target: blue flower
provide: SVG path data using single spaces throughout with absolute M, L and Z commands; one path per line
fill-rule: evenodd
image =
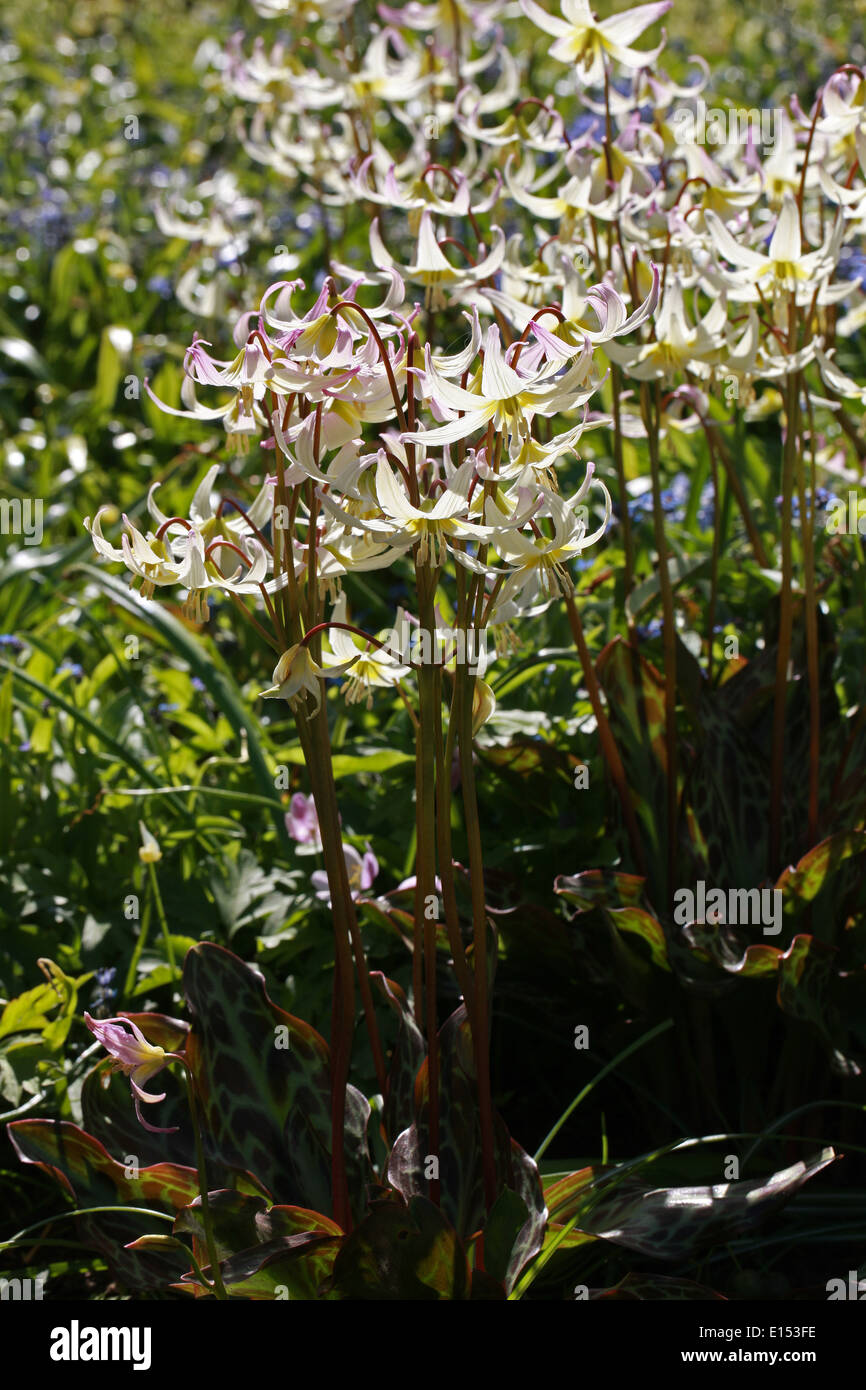
M 159 275 L 151 276 L 147 283 L 147 289 L 152 293 L 158 294 L 162 299 L 171 299 L 173 295 L 173 291 L 171 283 L 166 276 Z

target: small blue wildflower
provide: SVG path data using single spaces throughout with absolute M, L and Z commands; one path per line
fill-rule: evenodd
M 173 295 L 173 291 L 171 283 L 166 276 L 158 275 L 153 275 L 147 282 L 147 288 L 151 293 L 155 293 L 164 299 L 171 299 Z

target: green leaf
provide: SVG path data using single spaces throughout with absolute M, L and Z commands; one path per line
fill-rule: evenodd
M 224 1283 L 230 1296 L 260 1300 L 281 1297 L 314 1301 L 328 1296 L 323 1287 L 330 1278 L 343 1237 L 338 1226 L 321 1214 L 298 1207 L 269 1204 L 265 1199 L 236 1192 L 223 1191 L 212 1194 L 209 1204 L 214 1237 Z M 175 1231 L 194 1235 L 194 1250 L 207 1275 L 206 1242 L 199 1200 L 180 1212 L 174 1226 Z M 193 1274 L 186 1274 L 181 1285 L 202 1287 Z
M 630 1176 L 606 1191 L 604 1177 L 591 1195 L 577 1223 L 582 1231 L 650 1257 L 673 1260 L 688 1257 L 704 1246 L 729 1238 L 755 1225 L 786 1202 L 806 1182 L 837 1159 L 833 1148 L 826 1148 L 813 1160 L 797 1162 L 788 1168 L 763 1178 L 704 1186 L 667 1188 L 649 1188 Z
M 512 1254 L 520 1232 L 529 1218 L 529 1212 L 523 1199 L 511 1188 L 503 1188 L 491 1209 L 484 1226 L 484 1267 L 487 1274 L 505 1285 L 508 1278 Z
M 165 1162 L 139 1168 L 137 1176 L 130 1176 L 133 1167 L 113 1160 L 99 1141 L 68 1121 L 22 1120 L 9 1123 L 8 1133 L 20 1161 L 37 1166 L 55 1179 L 79 1207 L 147 1205 L 152 1209 L 174 1211 L 190 1204 L 199 1191 L 196 1170 Z M 76 1222 L 81 1239 L 106 1258 L 115 1276 L 131 1289 L 164 1288 L 168 1281 L 179 1278 L 189 1264 L 177 1251 L 127 1251 L 124 1246 L 146 1232 L 147 1218 L 121 1211 L 82 1216 Z
M 465 1251 L 456 1233 L 439 1209 L 425 1198 L 416 1195 L 404 1207 L 402 1203 L 385 1202 L 377 1206 L 344 1241 L 334 1265 L 333 1288 L 341 1297 L 354 1300 L 399 1301 L 422 1301 L 464 1299 L 468 1296 L 470 1277 Z
M 626 610 L 631 619 L 635 619 L 641 610 L 660 593 L 660 573 L 656 571 L 633 589 L 626 600 Z M 673 588 L 690 576 L 695 577 L 710 564 L 706 555 L 691 559 L 680 558 L 673 556 L 668 559 L 668 574 L 670 583 Z

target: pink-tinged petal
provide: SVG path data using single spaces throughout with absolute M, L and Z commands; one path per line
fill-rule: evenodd
M 135 1108 L 137 1117 L 143 1128 L 149 1132 L 153 1133 L 168 1134 L 178 1132 L 179 1126 L 169 1127 L 160 1127 L 152 1125 L 145 1119 L 141 1112 L 139 1099 L 136 1096 L 135 1103 Z
M 166 1099 L 166 1093 L 154 1094 L 146 1091 L 135 1081 L 135 1073 L 132 1073 L 129 1078 L 131 1089 L 138 1099 L 147 1103 L 156 1103 Z M 146 1075 L 143 1080 L 149 1079 Z
M 376 857 L 372 851 L 368 849 L 363 856 L 361 872 L 361 887 L 366 890 L 370 888 L 378 874 L 379 870 L 379 866 Z

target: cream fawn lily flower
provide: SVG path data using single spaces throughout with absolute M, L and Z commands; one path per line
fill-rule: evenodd
M 138 852 L 140 861 L 147 864 L 156 863 L 162 859 L 162 852 L 158 842 L 141 820 L 139 826 L 142 842 Z
M 387 22 L 421 32 L 441 30 L 447 32 L 454 26 L 456 16 L 459 20 L 464 41 L 469 33 L 477 36 L 488 31 L 499 16 L 502 6 L 502 0 L 441 0 L 425 4 L 418 0 L 409 0 L 398 9 L 383 3 L 378 6 L 378 12 Z
M 346 683 L 345 696 L 348 705 L 366 698 L 367 709 L 372 708 L 373 688 L 393 687 L 409 674 L 409 667 L 400 663 L 386 647 L 376 647 L 359 636 L 348 632 L 344 628 L 330 626 L 323 641 L 322 664 L 326 670 L 345 669 L 351 664 L 351 672 Z M 347 606 L 345 593 L 341 593 L 331 613 L 331 622 L 347 623 Z M 379 640 L 383 640 L 391 634 L 379 634 Z
M 644 53 L 628 46 L 670 8 L 673 0 L 662 0 L 658 3 L 645 4 L 600 21 L 592 11 L 587 0 L 561 0 L 562 18 L 550 14 L 532 0 L 520 0 L 522 10 L 533 23 L 557 40 L 550 48 L 550 56 L 564 63 L 575 63 L 581 80 L 587 86 L 598 86 L 603 79 L 606 60 L 612 59 L 632 69 L 651 66 L 664 48 L 664 38 L 656 49 Z
M 525 160 L 518 174 L 512 174 L 511 161 L 506 165 L 505 179 L 512 198 L 536 217 L 543 219 L 560 219 L 560 231 L 564 240 L 570 239 L 576 226 L 588 225 L 590 219 L 612 221 L 621 214 L 631 194 L 632 171 L 630 167 L 625 168 L 621 178 L 615 182 L 613 188 L 598 197 L 593 173 L 589 171 L 571 175 L 554 196 L 542 196 L 531 191 L 531 183 L 534 179 L 534 167 L 531 160 Z
M 387 103 L 404 103 L 420 96 L 435 78 L 435 73 L 424 70 L 423 54 L 419 51 L 410 49 L 397 29 L 383 28 L 365 43 L 362 65 L 355 71 L 350 70 L 346 84 L 346 94 L 360 104 L 368 104 L 371 98 Z M 388 49 L 391 45 L 401 55 L 394 59 Z
M 372 177 L 375 171 L 375 155 L 367 155 L 350 179 L 352 188 L 358 198 L 366 200 L 407 213 L 410 233 L 414 236 L 419 235 L 421 215 L 426 211 L 441 217 L 466 217 L 471 207 L 470 184 L 465 174 L 455 170 L 454 184 L 448 183 L 449 196 L 440 195 L 432 184 L 436 171 L 431 169 L 405 183 L 398 181 L 394 164 L 390 164 L 378 188 Z M 476 213 L 489 210 L 489 200 L 484 200 L 487 205 L 480 204 L 473 209 Z
M 350 661 L 327 669 L 317 664 L 303 642 L 292 646 L 281 656 L 273 672 L 273 685 L 259 693 L 259 698 L 279 698 L 287 700 L 293 710 L 297 710 L 305 705 L 307 694 L 311 694 L 315 702 L 312 713 L 317 713 L 321 706 L 321 683 L 324 676 L 340 676 L 353 665 L 358 658 L 359 653 L 355 654 Z
M 866 388 L 860 385 L 844 373 L 831 358 L 831 352 L 825 353 L 820 346 L 816 346 L 815 355 L 822 378 L 826 385 L 833 391 L 845 399 L 859 400 L 861 404 L 866 404 Z
M 736 240 L 726 226 L 709 209 L 705 215 L 706 225 L 716 250 L 738 270 L 722 272 L 721 278 L 732 300 L 755 303 L 760 297 L 759 291 L 777 297 L 795 293 L 798 303 L 809 304 L 815 290 L 833 272 L 841 244 L 841 218 L 833 222 L 821 247 L 811 252 L 803 252 L 798 207 L 792 195 L 787 192 L 766 254 L 757 251 Z M 846 284 L 835 297 L 850 292 L 850 285 Z
M 680 372 L 689 371 L 704 378 L 710 375 L 712 367 L 720 362 L 726 345 L 727 307 L 724 295 L 720 296 L 696 324 L 692 325 L 687 318 L 682 285 L 674 279 L 667 288 L 655 321 L 655 339 L 643 345 L 625 346 L 612 342 L 605 342 L 604 350 L 612 360 L 626 368 L 630 376 L 638 380 L 670 379 Z
M 343 360 L 334 358 L 334 349 L 349 349 L 349 361 L 353 343 L 360 336 L 366 338 L 369 329 L 360 315 L 349 310 L 334 315 L 330 301 L 337 293 L 332 279 L 327 278 L 314 304 L 303 316 L 297 316 L 292 310 L 292 296 L 295 289 L 304 287 L 304 280 L 276 282 L 267 289 L 260 302 L 260 313 L 268 327 L 285 336 L 280 338 L 279 345 L 295 359 L 314 357 L 321 363 L 344 365 Z M 382 302 L 364 311 L 369 319 L 383 320 L 404 301 L 404 286 L 400 277 L 393 268 L 388 274 L 390 284 Z M 351 301 L 360 282 L 356 281 L 338 299 Z M 273 309 L 268 303 L 273 298 Z
M 178 519 L 160 527 L 163 537 L 150 534 L 146 537 L 124 516 L 126 531 L 122 536 L 120 550 L 110 544 L 101 533 L 101 516 L 108 508 L 101 508 L 92 521 L 87 517 L 83 524 L 90 534 L 97 552 L 109 560 L 122 562 L 141 581 L 142 598 L 151 599 L 157 586 L 180 585 L 189 589 L 183 608 L 184 617 L 195 623 L 207 622 L 209 614 L 206 592 L 210 587 L 240 594 L 256 593 L 267 577 L 268 561 L 264 548 L 253 538 L 247 539 L 239 557 L 247 564 L 247 570 L 238 565 L 230 576 L 225 576 L 211 555 L 211 550 L 229 549 L 232 543 L 215 540 L 207 548 L 200 529 Z
M 599 415 L 589 421 L 586 407 L 583 420 L 577 425 L 558 434 L 546 444 L 542 444 L 530 435 L 522 439 L 518 448 L 507 460 L 503 458 L 500 462 L 498 477 L 503 480 L 517 480 L 520 486 L 546 486 L 552 491 L 558 491 L 554 469 L 562 457 L 576 452 L 575 445 L 587 429 L 611 426 L 613 417 Z M 487 476 L 479 466 L 479 477 Z
M 382 272 L 397 269 L 403 279 L 423 286 L 425 290 L 425 301 L 429 307 L 441 307 L 446 303 L 445 292 L 457 292 L 468 286 L 473 286 L 495 274 L 502 264 L 505 248 L 505 236 L 499 228 L 493 227 L 494 247 L 478 264 L 462 267 L 453 266 L 446 258 L 437 241 L 432 216 L 425 210 L 420 219 L 416 257 L 412 265 L 398 265 L 389 254 L 381 238 L 377 219 L 372 223 L 370 231 L 370 247 L 373 262 Z
M 183 418 L 190 418 L 205 421 L 220 419 L 228 437 L 228 442 L 237 446 L 239 452 L 246 450 L 250 435 L 262 433 L 267 423 L 258 400 L 254 400 L 251 410 L 245 411 L 241 393 L 236 394 L 230 402 L 216 407 L 206 407 L 197 398 L 193 377 L 186 376 L 181 386 L 180 395 L 185 409 L 170 406 L 157 397 L 146 378 L 144 382 L 145 391 L 161 412 Z
M 379 455 L 376 477 L 376 492 L 380 513 L 378 517 L 354 517 L 336 506 L 327 495 L 321 495 L 324 507 L 348 525 L 367 530 L 397 546 L 418 545 L 418 562 L 423 565 L 438 566 L 442 564 L 447 541 L 463 538 L 486 539 L 489 533 L 485 527 L 469 521 L 464 515 L 469 509 L 468 496 L 474 473 L 474 460 L 468 460 L 453 475 L 438 499 L 425 498 L 420 506 L 414 505 L 395 477 L 383 449 Z
M 513 521 L 492 498 L 485 504 L 485 519 L 492 524 L 495 534 L 493 546 L 507 568 L 500 569 L 488 564 L 481 564 L 475 557 L 458 552 L 454 558 L 475 573 L 506 577 L 497 599 L 497 609 L 507 606 L 521 596 L 525 599 L 550 598 L 574 593 L 574 584 L 565 566 L 567 562 L 600 539 L 608 526 L 612 504 L 607 488 L 600 480 L 594 478 L 594 466 L 590 464 L 583 484 L 573 498 L 567 500 L 545 489 L 536 489 L 553 524 L 553 537 L 547 537 L 536 524 L 533 536 L 515 528 Z M 584 508 L 581 504 L 594 481 L 602 488 L 605 498 L 605 517 L 597 529 L 587 534 Z
M 592 348 L 587 339 L 578 358 L 565 373 L 560 374 L 561 363 L 523 376 L 508 363 L 502 349 L 498 326 L 491 325 L 485 337 L 484 362 L 473 383 L 474 390 L 466 389 L 448 381 L 437 372 L 428 350 L 423 374 L 422 387 L 425 396 L 431 399 L 441 414 L 463 411 L 464 415 L 428 430 L 403 433 L 403 440 L 434 445 L 453 443 L 479 431 L 491 421 L 497 430 L 506 431 L 508 435 L 524 437 L 530 433 L 530 421 L 536 413 L 548 416 L 583 405 L 598 388 L 599 382 L 591 378 Z
M 219 536 L 243 548 L 256 530 L 261 531 L 271 519 L 273 504 L 273 483 L 266 481 L 246 511 L 227 515 L 217 514 L 212 501 L 215 480 L 220 471 L 220 464 L 215 464 L 205 474 L 196 488 L 189 506 L 189 520 L 202 535 L 207 545 Z M 158 528 L 168 525 L 170 518 L 163 513 L 155 499 L 160 483 L 154 483 L 148 491 L 147 509 Z

